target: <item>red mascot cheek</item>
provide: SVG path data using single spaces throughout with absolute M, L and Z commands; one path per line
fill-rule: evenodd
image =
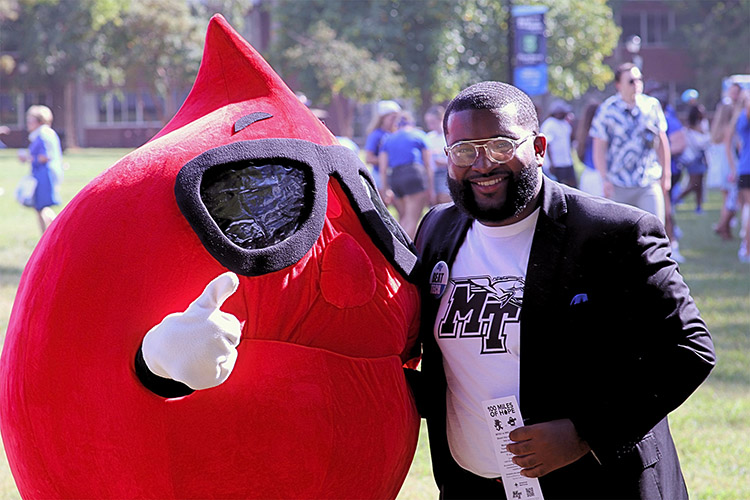
M 328 245 L 323 258 L 320 282 L 320 288 L 324 298 L 331 304 L 343 309 L 353 307 L 363 306 L 371 300 L 375 292 L 376 286 L 375 276 L 372 265 L 366 253 L 352 237 L 346 234 L 341 234 Z M 348 271 L 342 276 L 342 270 Z
M 419 305 L 415 286 L 408 281 L 416 258 L 380 205 L 365 169 L 298 100 L 258 54 L 218 16 L 210 22 L 203 62 L 193 90 L 178 114 L 152 141 L 124 158 L 81 191 L 46 232 L 25 269 L 14 304 L 0 366 L 0 424 L 11 470 L 23 498 L 395 498 L 406 475 L 415 450 L 419 421 L 401 368 L 415 340 Z M 136 361 L 145 333 L 169 314 L 184 311 L 210 281 L 230 269 L 240 276 L 239 289 L 222 307 L 243 323 L 235 370 L 222 385 L 175 398 L 164 398 L 149 390 L 136 374 Z M 289 206 L 299 210 L 282 236 L 249 250 L 238 245 L 220 222 L 230 202 L 211 205 L 210 183 L 219 175 L 250 173 L 277 163 L 298 179 L 299 189 L 290 189 L 287 178 L 267 179 L 270 200 L 300 199 Z M 256 197 L 248 202 L 257 209 L 258 223 L 281 214 Z M 231 184 L 227 197 L 244 192 Z M 239 232 L 254 234 L 250 224 Z

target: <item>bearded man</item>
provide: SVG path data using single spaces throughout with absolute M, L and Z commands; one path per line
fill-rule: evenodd
M 498 82 L 482 82 L 460 92 L 447 107 L 444 119 L 449 188 L 454 203 L 436 206 L 424 217 L 416 237 L 422 268 L 422 372 L 407 372 L 421 413 L 427 419 L 434 476 L 442 498 L 506 498 L 501 465 L 483 407 L 488 400 L 516 396 L 524 426 L 516 422 L 505 449 L 526 478 L 538 478 L 544 498 L 688 498 L 666 415 L 683 403 L 708 375 L 716 362 L 711 337 L 670 253 L 669 241 L 659 218 L 640 209 L 587 195 L 542 176 L 541 170 L 547 146 L 531 99 L 516 87 Z M 506 422 L 495 421 L 496 430 Z

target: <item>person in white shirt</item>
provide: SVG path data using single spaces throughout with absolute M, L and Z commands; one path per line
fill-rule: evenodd
M 550 110 L 550 115 L 541 125 L 540 131 L 547 139 L 548 148 L 545 158 L 545 166 L 557 181 L 572 187 L 577 187 L 577 181 L 572 158 L 572 127 L 568 119 L 572 109 L 566 102 L 559 100 L 552 103 Z
M 703 205 L 704 178 L 708 168 L 706 154 L 711 142 L 710 135 L 704 121 L 705 113 L 702 105 L 695 105 L 690 108 L 688 116 L 688 125 L 686 129 L 686 147 L 681 156 L 681 161 L 689 175 L 689 183 L 687 188 L 681 193 L 675 203 L 681 202 L 689 193 L 695 193 L 696 201 L 695 213 L 703 214 L 702 203 Z
M 654 214 L 664 223 L 666 219 L 665 197 L 671 187 L 671 155 L 667 134 L 667 122 L 658 99 L 643 94 L 643 76 L 639 68 L 631 63 L 625 63 L 617 68 L 615 75 L 616 94 L 603 102 L 593 120 L 590 131 L 593 141 L 594 164 L 603 179 L 604 195 L 615 201 L 632 205 Z

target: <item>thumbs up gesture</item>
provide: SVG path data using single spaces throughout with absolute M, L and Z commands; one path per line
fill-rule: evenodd
M 228 272 L 219 276 L 209 283 L 203 292 L 184 312 L 171 314 L 167 316 L 147 333 L 143 341 L 142 350 L 144 360 L 149 369 L 158 376 L 179 381 L 196 390 L 214 387 L 224 382 L 233 370 L 237 356 L 236 348 L 240 341 L 241 333 L 241 325 L 236 317 L 219 310 L 225 300 L 237 290 L 239 283 L 238 277 L 234 273 Z

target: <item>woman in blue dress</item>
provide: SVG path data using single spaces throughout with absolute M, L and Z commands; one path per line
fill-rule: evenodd
M 37 182 L 34 198 L 34 207 L 37 211 L 42 232 L 47 229 L 56 215 L 51 207 L 60 204 L 60 200 L 58 187 L 62 178 L 62 153 L 60 141 L 57 133 L 50 127 L 53 120 L 53 114 L 47 106 L 35 105 L 28 109 L 26 115 L 26 123 L 30 141 L 28 158 L 31 162 L 31 173 Z

